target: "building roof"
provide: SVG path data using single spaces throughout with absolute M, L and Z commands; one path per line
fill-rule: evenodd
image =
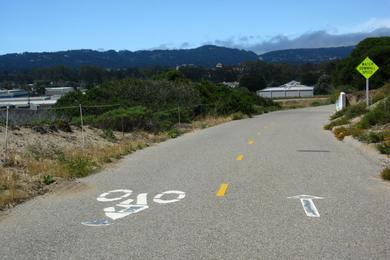
M 262 92 L 279 91 L 311 91 L 315 88 L 311 86 L 306 86 L 301 84 L 300 82 L 295 81 L 291 81 L 287 83 L 278 87 L 271 87 L 260 90 L 257 92 Z
M 44 96 L 40 97 L 35 97 L 25 98 L 27 97 L 21 98 L 6 98 L 0 99 L 0 107 L 12 106 L 19 107 L 28 107 L 31 105 L 39 106 L 42 105 L 46 105 L 48 106 L 53 105 L 57 103 L 58 99 L 50 99 L 50 97 Z
M 0 93 L 3 94 L 16 93 L 23 92 L 27 93 L 27 91 L 20 89 L 12 89 L 8 90 L 4 89 L 0 89 Z
M 74 88 L 72 87 L 46 87 L 45 90 L 74 90 Z

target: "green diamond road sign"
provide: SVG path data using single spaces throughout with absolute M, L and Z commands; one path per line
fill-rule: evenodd
M 367 79 L 368 79 L 380 68 L 368 57 L 367 57 L 355 68 Z

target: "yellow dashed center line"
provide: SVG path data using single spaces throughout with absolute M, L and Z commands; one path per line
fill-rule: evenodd
M 241 154 L 237 156 L 236 159 L 238 161 L 240 161 L 244 159 L 244 155 L 242 154 Z
M 251 144 L 249 145 L 254 144 L 254 140 L 250 139 L 249 141 L 248 139 L 248 144 Z
M 221 197 L 223 197 L 224 196 L 226 191 L 228 187 L 228 184 L 226 183 L 222 183 L 220 186 L 219 190 L 217 191 L 216 196 Z

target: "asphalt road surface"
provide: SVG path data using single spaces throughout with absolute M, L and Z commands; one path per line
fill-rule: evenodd
M 11 210 L 9 214 L 0 221 L 0 259 L 390 259 L 390 185 L 378 179 L 380 164 L 356 147 L 336 140 L 330 132 L 322 129 L 333 110 L 333 106 L 319 107 L 276 112 L 249 119 L 231 122 L 185 135 L 136 152 L 102 172 L 80 180 L 79 184 L 31 200 Z

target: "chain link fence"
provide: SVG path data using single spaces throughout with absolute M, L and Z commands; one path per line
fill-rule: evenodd
M 208 104 L 199 104 L 189 107 L 177 106 L 176 108 L 154 111 L 148 111 L 146 116 L 137 122 L 137 120 L 131 118 L 131 114 L 126 114 L 126 109 L 119 104 L 91 105 L 84 105 L 61 107 L 46 107 L 38 108 L 34 110 L 26 108 L 11 108 L 9 107 L 0 109 L 0 120 L 3 126 L 3 162 L 7 161 L 7 156 L 10 146 L 10 142 L 15 141 L 15 139 L 10 138 L 10 131 L 16 131 L 22 127 L 30 128 L 37 132 L 42 134 L 59 131 L 72 132 L 71 126 L 79 129 L 77 138 L 81 140 L 79 148 L 84 149 L 88 141 L 85 132 L 88 125 L 104 130 L 113 128 L 117 131 L 121 131 L 123 136 L 127 132 L 141 128 L 148 131 L 167 130 L 172 127 L 179 127 L 184 124 L 191 123 L 192 119 L 198 116 L 203 116 L 207 114 L 217 114 L 217 111 L 219 102 Z M 113 110 L 119 111 L 118 114 L 109 114 Z M 47 141 L 42 135 L 42 142 Z M 13 138 L 19 137 L 13 135 Z M 123 109 L 122 113 L 119 109 Z M 102 118 L 102 122 L 98 120 Z

